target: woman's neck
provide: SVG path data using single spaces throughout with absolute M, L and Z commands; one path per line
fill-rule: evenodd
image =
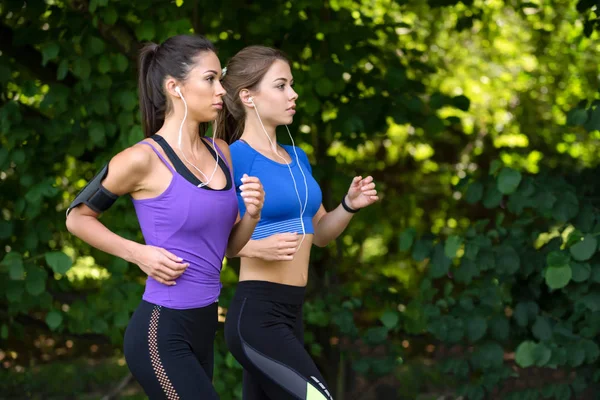
M 257 118 L 247 118 L 245 122 L 244 130 L 241 136 L 241 138 L 253 147 L 257 149 L 268 150 L 276 150 L 277 148 L 276 127 L 267 125 L 263 126 Z

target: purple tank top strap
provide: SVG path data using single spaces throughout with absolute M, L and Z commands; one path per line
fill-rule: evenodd
M 150 146 L 152 149 L 157 155 L 161 160 L 169 169 L 175 176 L 176 172 L 174 169 L 171 165 L 155 147 L 155 146 L 150 143 L 145 141 L 137 142 L 140 144 L 144 144 Z

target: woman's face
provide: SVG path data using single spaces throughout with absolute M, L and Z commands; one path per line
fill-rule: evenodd
M 186 80 L 180 88 L 188 107 L 188 118 L 201 122 L 205 122 L 214 121 L 223 106 L 223 102 L 222 98 L 226 92 L 220 82 L 221 68 L 220 61 L 214 52 L 213 51 L 203 52 L 196 57 L 196 63 L 189 72 Z
M 271 66 L 259 84 L 258 89 L 253 96 L 253 100 L 257 110 L 263 122 L 272 126 L 287 125 L 292 124 L 296 106 L 295 101 L 299 97 L 292 87 L 294 83 L 289 64 L 287 62 L 277 59 Z

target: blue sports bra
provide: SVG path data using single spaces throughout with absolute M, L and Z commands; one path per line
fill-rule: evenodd
M 293 146 L 282 145 L 292 159 L 290 167 L 294 177 L 300 198 L 300 203 L 287 164 L 276 162 L 263 155 L 242 140 L 238 140 L 230 145 L 230 149 L 234 173 L 234 183 L 237 195 L 240 214 L 242 217 L 246 210 L 244 202 L 239 189 L 243 175 L 259 177 L 265 192 L 265 199 L 260 220 L 256 227 L 252 236 L 253 240 L 262 239 L 275 234 L 293 232 L 302 234 L 302 226 L 300 220 L 301 206 L 306 202 L 306 207 L 303 214 L 304 227 L 306 234 L 314 234 L 312 219 L 319 209 L 322 202 L 322 193 L 318 184 L 312 175 L 312 170 L 305 152 L 296 146 L 300 165 L 296 160 Z M 308 189 L 308 199 L 306 199 L 306 192 L 302 172 L 304 172 Z

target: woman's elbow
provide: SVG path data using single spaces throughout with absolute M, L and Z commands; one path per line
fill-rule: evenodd
M 65 224 L 68 232 L 74 235 L 76 235 L 75 232 L 77 224 L 75 223 L 76 218 L 73 214 L 72 212 L 67 215 Z
M 326 247 L 329 243 L 329 241 L 324 240 L 317 237 L 315 237 L 313 241 L 313 244 L 318 247 L 322 248 Z

